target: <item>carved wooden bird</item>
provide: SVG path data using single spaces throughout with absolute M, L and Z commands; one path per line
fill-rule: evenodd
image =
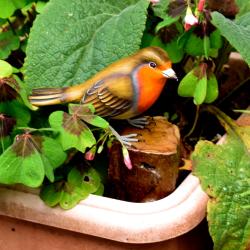
M 30 102 L 35 106 L 42 106 L 76 102 L 80 102 L 84 104 L 90 103 L 94 105 L 96 113 L 103 117 L 108 117 L 114 119 L 129 119 L 138 116 L 152 106 L 159 96 L 165 84 L 167 78 L 173 78 L 177 79 L 175 72 L 171 68 L 172 64 L 166 52 L 162 49 L 158 47 L 147 47 L 128 57 L 120 60 L 108 66 L 88 80 L 80 84 L 73 86 L 61 88 L 48 88 L 34 89 L 29 97 Z

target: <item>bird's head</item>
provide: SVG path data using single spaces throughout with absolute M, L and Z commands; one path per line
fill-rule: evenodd
M 170 78 L 178 80 L 176 74 L 172 68 L 172 64 L 166 52 L 162 49 L 161 48 L 152 46 L 153 47 L 148 47 L 141 50 L 135 55 L 136 60 L 138 64 L 143 65 L 144 69 L 148 72 L 149 75 L 156 78 Z

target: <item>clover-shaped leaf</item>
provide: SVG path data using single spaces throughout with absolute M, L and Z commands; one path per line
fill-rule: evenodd
M 29 133 L 24 133 L 16 137 L 14 143 L 7 149 L 3 153 L 0 157 L 0 182 L 6 184 L 22 183 L 23 184 L 32 187 L 36 187 L 40 186 L 44 179 L 45 174 L 50 181 L 54 181 L 54 169 L 63 163 L 66 159 L 66 155 L 57 141 L 49 137 L 44 136 L 32 135 Z
M 109 127 L 109 123 L 101 117 L 94 114 L 95 110 L 93 105 L 85 105 L 73 104 L 69 104 L 69 112 L 70 114 L 74 114 L 82 120 L 94 126 L 99 127 L 104 129 Z
M 101 184 L 101 179 L 98 173 L 92 168 L 88 167 L 80 170 L 75 167 L 74 166 L 68 174 L 66 181 L 62 180 L 55 183 L 43 186 L 41 190 L 40 196 L 48 206 L 54 206 L 59 204 L 63 209 L 69 209 L 73 207 L 79 203 L 83 199 L 87 198 L 90 193 L 94 193 L 97 192 L 100 196 L 103 191 L 103 187 Z
M 64 150 L 68 150 L 69 149 L 74 148 L 84 153 L 87 147 L 91 148 L 96 142 L 96 141 L 91 131 L 85 123 L 75 114 L 71 115 L 65 112 L 61 111 L 56 111 L 51 114 L 49 118 L 49 122 L 52 128 L 60 132 L 58 137 L 60 142 L 61 143 Z

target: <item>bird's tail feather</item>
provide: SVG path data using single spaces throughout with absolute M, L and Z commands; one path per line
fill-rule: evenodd
M 66 101 L 65 98 L 65 88 L 42 88 L 38 89 L 34 89 L 33 88 L 32 93 L 29 97 L 29 99 L 32 105 L 37 106 L 42 106 L 59 104 L 63 103 Z

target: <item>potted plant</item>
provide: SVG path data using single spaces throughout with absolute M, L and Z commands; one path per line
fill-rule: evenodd
M 223 4 L 217 6 L 213 1 L 155 1 L 150 3 L 146 0 L 121 2 L 106 1 L 98 8 L 99 1 L 51 1 L 21 1 L 19 7 L 8 3 L 0 13 L 2 26 L 0 36 L 5 48 L 2 52 L 0 64 L 1 69 L 0 76 L 0 113 L 1 131 L 0 182 L 4 184 L 21 183 L 32 188 L 41 187 L 41 196 L 47 205 L 54 206 L 58 204 L 69 211 L 64 211 L 60 208 L 48 208 L 36 194 L 7 187 L 1 187 L 0 205 L 1 214 L 13 217 L 116 241 L 134 243 L 148 243 L 164 241 L 163 245 L 157 243 L 159 247 L 172 245 L 168 240 L 187 232 L 199 224 L 205 215 L 208 196 L 202 191 L 198 179 L 190 173 L 172 194 L 158 201 L 147 203 L 131 203 L 98 196 L 104 192 L 103 178 L 97 170 L 106 169 L 106 165 L 99 155 L 104 155 L 105 142 L 110 143 L 113 137 L 108 129 L 109 123 L 96 114 L 92 106 L 81 106 L 81 114 L 77 104 L 62 105 L 36 110 L 27 99 L 33 88 L 44 87 L 64 87 L 81 83 L 111 63 L 138 50 L 143 47 L 156 46 L 163 48 L 168 54 L 181 80 L 179 85 L 170 82 L 157 103 L 147 113 L 151 115 L 168 113 L 169 119 L 179 124 L 184 147 L 183 156 L 189 157 L 191 149 L 202 136 L 210 140 L 223 130 L 218 124 L 212 123 L 218 130 L 204 135 L 199 127 L 207 118 L 199 118 L 200 111 L 204 109 L 213 113 L 228 124 L 233 123 L 215 108 L 207 107 L 202 104 L 215 102 L 218 106 L 226 103 L 229 95 L 235 87 L 231 85 L 224 96 L 219 96 L 219 84 L 225 77 L 226 64 L 233 48 L 237 50 L 249 65 L 250 61 L 247 36 L 249 15 L 249 4 L 239 1 L 235 6 L 232 2 L 229 9 Z M 240 186 L 246 187 L 245 180 L 249 156 L 244 145 L 248 143 L 247 132 L 230 125 L 234 132 L 229 132 L 230 142 L 223 148 L 200 142 L 191 157 L 195 167 L 194 173 L 200 177 L 203 187 L 213 199 L 210 202 L 208 219 L 215 249 L 245 249 L 249 238 L 249 227 L 246 220 L 249 209 L 246 203 L 248 195 L 244 187 L 238 191 L 233 184 L 237 180 Z M 221 162 L 218 154 L 219 150 L 224 151 L 229 149 L 240 154 L 241 165 L 235 167 L 245 174 L 239 175 L 226 165 L 217 171 L 221 175 L 227 171 L 226 176 L 233 176 L 229 183 L 230 193 L 226 187 L 221 191 L 214 180 L 214 168 L 209 166 L 208 178 L 206 178 L 206 165 L 203 160 L 213 156 L 208 164 Z M 230 204 L 228 194 L 239 195 L 240 204 L 233 200 L 233 210 L 228 210 L 224 203 Z M 241 204 L 243 208 L 238 220 L 223 218 L 224 213 L 236 214 Z M 213 207 L 212 202 L 222 193 L 222 202 Z M 91 161 L 96 152 L 96 162 L 87 166 L 83 156 Z M 222 226 L 222 232 L 214 229 L 228 222 L 232 231 Z M 246 79 L 244 74 L 239 85 L 246 89 Z M 123 156 L 128 157 L 127 148 L 123 146 Z M 170 97 L 167 110 L 165 102 L 166 97 Z M 213 216 L 218 213 L 218 225 Z M 170 96 L 178 92 L 173 101 Z M 79 161 L 85 162 L 83 167 L 79 166 Z M 223 179 L 219 187 L 227 183 Z M 230 16 L 236 20 L 231 20 L 224 16 Z M 223 14 L 217 12 L 212 10 L 222 10 Z M 5 218 L 6 225 L 11 222 Z M 239 229 L 244 222 L 244 229 Z M 248 106 L 244 103 L 240 108 Z

